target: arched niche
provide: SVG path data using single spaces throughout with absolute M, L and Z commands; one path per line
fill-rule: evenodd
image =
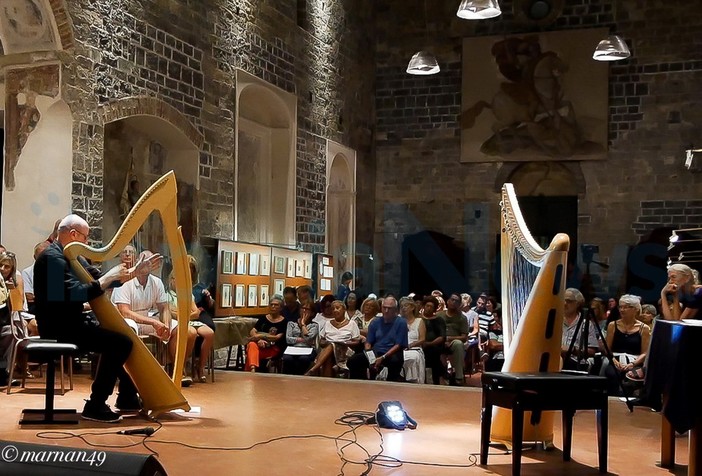
M 197 212 L 199 181 L 199 148 L 183 130 L 164 118 L 151 115 L 141 114 L 118 119 L 105 123 L 104 131 L 103 242 L 107 242 L 114 236 L 124 217 L 144 191 L 167 171 L 174 170 L 178 186 L 178 208 L 179 220 L 186 246 L 190 246 L 197 236 Z M 134 241 L 138 250 L 149 249 L 155 252 L 164 252 L 162 224 L 157 214 L 153 214 L 139 232 Z
M 355 278 L 357 274 L 355 259 L 355 220 L 356 186 L 355 182 L 356 162 L 356 151 L 331 141 L 327 142 L 327 160 L 326 221 L 326 242 L 327 252 L 335 257 L 336 282 L 340 282 L 340 276 L 346 271 L 351 271 Z
M 296 97 L 240 70 L 236 70 L 237 82 L 235 176 L 236 187 L 234 208 L 235 240 L 268 244 L 294 246 L 296 242 L 295 228 L 296 130 Z

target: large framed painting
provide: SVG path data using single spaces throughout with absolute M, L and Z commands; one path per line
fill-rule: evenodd
M 472 162 L 598 160 L 606 158 L 608 131 L 608 64 L 592 60 L 592 54 L 599 41 L 607 36 L 608 30 L 599 28 L 492 37 L 467 38 L 463 40 L 462 111 L 460 116 L 461 138 L 461 162 Z

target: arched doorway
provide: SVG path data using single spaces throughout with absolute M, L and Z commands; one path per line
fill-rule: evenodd
M 164 118 L 151 115 L 141 114 L 106 122 L 104 129 L 103 224 L 103 242 L 109 241 L 115 234 L 126 215 L 143 192 L 162 175 L 170 170 L 175 172 L 178 185 L 178 206 L 179 220 L 186 246 L 190 247 L 197 237 L 197 210 L 199 182 L 198 166 L 199 160 L 199 147 L 180 129 Z M 154 213 L 142 227 L 134 240 L 138 250 L 148 249 L 152 251 L 165 253 L 162 225 L 159 217 Z
M 520 207 L 529 231 L 540 246 L 546 248 L 556 233 L 566 233 L 570 238 L 570 246 L 568 260 L 568 269 L 567 286 L 580 288 L 582 284 L 582 272 L 577 269 L 578 246 L 578 195 L 582 179 L 571 170 L 571 164 L 566 165 L 556 162 L 529 162 L 518 166 L 508 175 L 505 181 L 514 184 Z

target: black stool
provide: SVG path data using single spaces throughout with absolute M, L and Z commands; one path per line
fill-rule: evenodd
M 599 463 L 599 472 L 607 473 L 608 416 L 607 379 L 603 377 L 577 374 L 559 373 L 519 373 L 487 372 L 482 375 L 483 401 L 481 428 L 480 465 L 487 465 L 493 405 L 512 410 L 512 475 L 520 476 L 523 435 L 524 411 L 536 412 L 554 410 L 561 410 L 563 421 L 563 461 L 570 461 L 572 437 L 572 422 L 576 410 L 595 409 L 597 413 L 597 428 Z
M 78 424 L 78 417 L 75 409 L 62 409 L 58 410 L 54 409 L 55 359 L 73 355 L 78 350 L 77 346 L 73 344 L 53 342 L 35 342 L 29 341 L 23 346 L 24 350 L 32 355 L 32 360 L 47 364 L 45 398 L 45 409 L 24 409 L 22 412 L 22 418 L 19 422 L 20 425 L 27 424 Z

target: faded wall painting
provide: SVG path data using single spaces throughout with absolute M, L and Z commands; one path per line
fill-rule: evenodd
M 58 49 L 55 40 L 55 35 L 50 20 L 51 14 L 44 0 L 1 0 L 0 5 L 0 36 L 5 54 Z
M 37 100 L 42 96 L 55 99 L 59 95 L 60 73 L 59 65 L 53 64 L 30 68 L 25 68 L 6 71 L 5 122 L 5 153 L 4 176 L 5 187 L 9 192 L 15 189 L 15 177 L 14 172 L 29 136 L 36 128 L 41 118 L 41 114 L 37 105 Z
M 461 162 L 476 162 L 550 160 L 595 160 L 606 158 L 607 145 L 608 97 L 608 65 L 592 59 L 592 53 L 598 43 L 607 33 L 606 28 L 494 37 L 468 38 L 463 40 L 463 70 L 461 128 Z

